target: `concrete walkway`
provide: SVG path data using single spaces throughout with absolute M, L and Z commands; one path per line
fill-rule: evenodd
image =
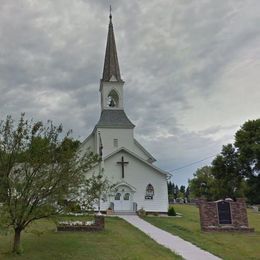
M 172 251 L 181 256 L 185 259 L 190 260 L 219 260 L 221 259 L 206 251 L 199 248 L 191 243 L 184 240 L 177 236 L 175 236 L 161 229 L 156 227 L 140 218 L 138 216 L 128 215 L 119 215 L 119 217 L 123 219 L 139 229 L 146 234 L 156 241 L 157 243 L 162 245 L 168 248 Z

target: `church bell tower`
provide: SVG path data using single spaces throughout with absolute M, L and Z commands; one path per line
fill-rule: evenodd
M 117 54 L 115 39 L 112 21 L 112 15 L 110 12 L 109 21 L 109 25 L 107 39 L 105 58 L 103 72 L 103 76 L 100 82 L 101 103 L 101 107 L 102 111 L 105 110 L 124 110 L 123 103 L 123 88 L 124 82 L 121 78 L 119 64 Z
M 101 115 L 96 127 L 104 129 L 105 128 L 128 129 L 132 129 L 136 126 L 129 120 L 124 111 L 123 92 L 124 82 L 121 77 L 117 53 L 114 33 L 112 21 L 112 14 L 110 13 L 107 39 L 103 72 L 102 78 L 100 81 L 100 88 L 99 90 L 101 94 Z

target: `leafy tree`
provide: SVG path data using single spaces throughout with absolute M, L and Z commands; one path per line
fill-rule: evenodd
M 196 172 L 193 179 L 189 181 L 189 186 L 191 190 L 192 196 L 199 197 L 204 197 L 209 200 L 215 200 L 229 197 L 233 198 L 240 197 L 244 195 L 245 185 L 241 172 L 239 164 L 238 157 L 235 147 L 231 144 L 227 144 L 229 145 L 223 146 L 221 154 L 217 155 L 213 161 L 211 166 L 206 166 L 199 169 Z
M 81 209 L 85 210 L 89 210 L 93 209 L 94 205 L 98 205 L 98 209 L 100 212 L 100 204 L 101 200 L 106 202 L 107 198 L 107 194 L 113 190 L 116 184 L 114 184 L 110 183 L 108 179 L 101 173 L 100 172 L 97 176 L 93 175 L 89 177 L 87 182 L 84 182 L 84 185 L 82 185 L 80 191 L 80 195 L 78 198 L 79 203 L 81 207 Z
M 214 190 L 215 198 L 217 199 L 230 197 L 233 198 L 244 196 L 244 187 L 243 176 L 241 173 L 241 168 L 239 163 L 238 156 L 237 152 L 235 148 L 232 144 L 227 144 L 229 145 L 223 146 L 221 154 L 214 159 L 212 163 L 212 174 L 214 178 Z
M 195 178 L 189 181 L 192 195 L 197 196 L 204 196 L 209 199 L 217 199 L 229 197 L 240 197 L 245 195 L 250 203 L 260 203 L 260 119 L 255 120 L 250 120 L 244 123 L 242 127 L 235 133 L 235 143 L 223 146 L 221 153 L 213 160 L 211 168 L 206 168 L 204 167 L 198 170 L 194 176 Z
M 85 212 L 93 210 L 97 204 L 99 208 L 100 206 L 101 199 L 102 201 L 106 201 L 106 197 L 109 192 L 114 188 L 115 184 L 111 184 L 105 176 L 102 173 L 97 175 L 93 174 L 92 176 L 88 176 L 88 177 L 78 189 L 78 193 L 76 198 L 72 200 L 67 198 L 59 203 L 63 206 L 63 210 L 65 211 L 72 212 Z M 97 209 L 100 210 L 100 208 Z
M 173 194 L 174 183 L 172 181 L 168 181 L 170 182 L 167 182 L 168 190 L 168 194 Z
M 48 121 L 45 127 L 41 121 L 35 122 L 26 120 L 23 113 L 17 125 L 9 115 L 5 120 L 0 122 L 0 197 L 2 204 L 0 211 L 2 228 L 12 227 L 14 231 L 13 251 L 17 253 L 21 251 L 20 245 L 21 233 L 30 223 L 36 220 L 52 216 L 60 212 L 63 208 L 59 202 L 66 199 L 75 200 L 78 196 L 79 189 L 84 182 L 89 183 L 85 176 L 85 172 L 89 170 L 97 161 L 98 157 L 92 154 L 82 154 L 81 157 L 77 156 L 77 150 L 79 143 L 71 139 L 69 133 L 62 136 L 62 126 L 54 126 L 52 122 Z
M 174 199 L 174 188 L 175 186 L 173 182 L 170 181 L 167 183 L 168 187 L 168 195 L 169 199 Z
M 174 198 L 176 199 L 179 195 L 179 188 L 177 184 L 174 188 Z
M 214 178 L 212 174 L 212 168 L 209 166 L 204 166 L 204 167 L 197 169 L 193 179 L 189 180 L 189 187 L 191 195 L 191 196 L 196 198 L 200 197 L 204 197 L 208 199 L 208 200 L 212 200 L 214 197 Z
M 240 130 L 237 131 L 235 135 L 235 146 L 238 150 L 238 158 L 240 165 L 241 172 L 246 179 L 248 185 L 248 189 L 246 193 L 247 197 L 251 203 L 260 203 L 260 119 L 255 120 L 251 120 L 244 123 Z
M 184 199 L 185 197 L 185 186 L 183 185 L 181 185 L 178 193 L 178 198 L 180 198 Z
M 190 187 L 188 186 L 185 193 L 185 198 L 186 196 L 188 200 L 190 196 Z
M 180 188 L 180 192 L 183 194 L 185 194 L 185 191 L 186 189 L 184 185 L 181 185 Z

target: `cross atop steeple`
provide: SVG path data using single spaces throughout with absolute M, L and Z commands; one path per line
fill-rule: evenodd
M 113 28 L 112 19 L 112 9 L 110 5 L 109 26 L 107 40 L 105 58 L 103 72 L 103 76 L 101 80 L 104 82 L 109 82 L 113 76 L 113 81 L 115 81 L 122 82 L 117 54 L 115 39 Z

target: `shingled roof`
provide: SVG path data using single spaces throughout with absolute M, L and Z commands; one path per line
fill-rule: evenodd
M 112 19 L 112 15 L 110 14 L 109 30 L 108 31 L 107 41 L 105 57 L 102 81 L 110 81 L 111 77 L 114 76 L 117 81 L 122 82 L 121 76 L 120 73 L 119 64 L 117 54 L 116 46 L 113 28 Z
M 101 113 L 101 115 L 96 127 L 102 127 L 111 128 L 109 127 L 116 128 L 134 128 L 135 126 L 128 118 L 125 113 L 124 110 L 103 110 Z

